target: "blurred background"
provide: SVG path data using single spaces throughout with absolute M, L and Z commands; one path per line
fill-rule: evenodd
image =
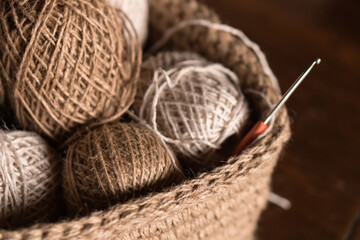
M 360 239 L 360 95 L 360 0 L 318 0 L 288 1 L 284 0 L 201 0 L 219 14 L 223 22 L 241 30 L 252 40 L 258 44 L 266 55 L 271 68 L 278 78 L 282 91 L 286 91 L 293 81 L 319 56 L 323 62 L 315 67 L 304 82 L 289 100 L 287 105 L 292 121 L 292 137 L 277 166 L 273 176 L 272 188 L 274 192 L 290 200 L 293 207 L 287 211 L 271 204 L 263 214 L 257 232 L 257 238 L 262 240 L 273 239 L 342 239 L 351 240 Z

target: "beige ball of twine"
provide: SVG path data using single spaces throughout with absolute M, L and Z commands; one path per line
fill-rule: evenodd
M 140 42 L 144 45 L 147 39 L 148 31 L 149 4 L 147 0 L 108 0 L 108 1 L 117 11 L 121 16 L 121 11 L 123 11 L 128 17 L 132 22 L 138 35 Z
M 22 131 L 1 131 L 0 132 L 0 228 L 11 228 L 23 226 L 33 221 L 38 222 L 52 220 L 58 216 L 58 193 L 60 181 L 60 166 L 58 157 L 55 151 L 49 146 L 45 140 L 35 133 Z
M 72 144 L 68 149 L 64 165 L 62 187 L 68 211 L 70 215 L 82 215 L 90 212 L 94 210 L 104 209 L 114 204 L 124 202 L 134 197 L 154 191 L 161 191 L 163 188 L 177 183 L 185 178 L 179 164 L 176 159 L 172 157 L 168 149 L 154 133 L 145 126 L 133 123 L 127 123 L 115 122 L 113 123 L 105 124 L 89 132 Z
M 143 62 L 137 93 L 133 107 L 139 118 L 146 120 L 160 137 L 173 148 L 175 152 L 183 157 L 186 165 L 192 166 L 208 166 L 215 150 L 219 149 L 224 140 L 238 131 L 244 124 L 248 116 L 248 106 L 240 87 L 239 79 L 232 71 L 217 63 L 212 63 L 193 53 L 183 52 L 163 52 Z
M 23 128 L 34 131 L 48 137 L 54 142 L 61 143 L 77 129 L 82 126 L 93 126 L 118 119 L 130 106 L 134 100 L 142 55 L 141 47 L 134 28 L 125 13 L 117 13 L 107 1 L 99 0 L 15 0 L 11 1 L 0 1 L 0 39 L 4 39 L 0 44 L 0 76 L 6 95 L 5 101 L 11 104 L 17 120 Z

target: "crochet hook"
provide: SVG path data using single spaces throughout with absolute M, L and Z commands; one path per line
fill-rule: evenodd
M 235 149 L 233 155 L 238 155 L 250 144 L 260 135 L 262 134 L 268 129 L 270 120 L 283 105 L 288 99 L 296 89 L 309 73 L 316 64 L 320 64 L 321 60 L 322 59 L 316 59 L 318 60 L 314 61 L 308 69 L 298 77 L 298 78 L 291 86 L 283 96 L 281 99 L 271 111 L 265 119 L 264 121 L 260 120 L 256 123 L 253 127 L 240 142 Z

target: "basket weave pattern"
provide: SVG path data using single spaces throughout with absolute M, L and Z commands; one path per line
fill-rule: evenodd
M 112 207 L 105 211 L 99 211 L 78 219 L 50 224 L 37 225 L 16 231 L 0 231 L 0 239 L 125 239 L 253 239 L 254 231 L 261 212 L 266 205 L 272 172 L 283 146 L 290 137 L 289 120 L 286 110 L 282 109 L 277 115 L 271 131 L 264 137 L 254 142 L 239 156 L 228 159 L 226 163 L 210 172 L 199 174 L 193 179 L 188 180 L 181 184 L 170 188 L 163 192 L 151 194 L 145 197 Z M 234 71 L 241 80 L 243 90 L 250 89 L 262 92 L 272 103 L 279 99 L 280 95 L 263 70 L 255 54 L 239 39 L 228 33 L 210 30 L 200 26 L 192 26 L 176 34 L 166 48 L 170 49 L 194 51 L 199 53 L 210 60 L 219 62 Z M 186 19 L 203 18 L 219 23 L 219 18 L 205 6 L 193 0 L 150 0 L 150 39 L 157 39 L 170 27 Z M 268 106 L 263 102 L 249 98 L 251 107 L 258 111 L 260 117 L 266 114 Z

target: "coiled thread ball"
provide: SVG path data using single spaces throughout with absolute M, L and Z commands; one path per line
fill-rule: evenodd
M 188 167 L 207 166 L 214 164 L 212 157 L 215 150 L 219 148 L 226 138 L 235 133 L 244 125 L 248 115 L 248 107 L 247 102 L 240 88 L 240 83 L 235 73 L 219 64 L 209 62 L 197 54 L 185 52 L 162 52 L 153 57 L 148 58 L 142 65 L 137 95 L 136 95 L 133 107 L 138 116 L 148 122 L 162 138 L 166 142 L 174 149 Z
M 123 11 L 129 18 L 133 24 L 135 28 L 139 38 L 140 42 L 144 45 L 147 39 L 148 31 L 148 25 L 149 5 L 148 0 L 108 0 L 111 5 L 118 11 L 121 16 L 121 11 Z
M 176 159 L 171 157 L 167 148 L 163 145 L 158 137 L 149 129 L 139 124 L 114 122 L 110 124 L 106 124 L 93 130 L 72 144 L 68 149 L 64 165 L 62 187 L 68 211 L 70 215 L 82 215 L 95 210 L 104 209 L 114 204 L 124 202 L 131 198 L 154 191 L 158 191 L 165 187 L 179 182 L 185 178 Z
M 25 129 L 33 130 L 57 142 L 61 142 L 75 130 L 80 125 L 89 125 L 94 122 L 103 123 L 117 118 L 128 109 L 134 98 L 141 57 L 141 47 L 135 36 L 135 30 L 129 27 L 124 17 L 119 16 L 106 0 L 14 0 L 12 1 L 0 1 L 0 60 L 0 75 L 5 86 L 7 94 L 7 99 L 11 104 L 19 122 Z
M 26 225 L 35 222 L 39 222 L 56 219 L 59 214 L 59 198 L 60 174 L 61 170 L 58 157 L 55 151 L 49 146 L 45 140 L 35 133 L 22 131 L 1 131 L 0 132 L 0 228 L 13 228 Z

